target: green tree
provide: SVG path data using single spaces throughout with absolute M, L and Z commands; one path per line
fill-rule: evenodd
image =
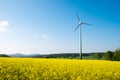
M 113 52 L 109 51 L 108 51 L 104 54 L 104 58 L 107 60 L 113 60 Z
M 0 54 L 0 57 L 10 57 L 8 55 L 4 54 Z
M 102 57 L 101 53 L 96 53 L 92 55 L 94 56 L 92 57 L 99 59 L 103 58 Z
M 113 55 L 113 60 L 120 61 L 120 48 L 118 49 L 117 49 Z

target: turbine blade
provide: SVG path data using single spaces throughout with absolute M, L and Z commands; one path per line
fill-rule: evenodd
M 82 24 L 89 25 L 93 25 L 91 24 L 90 24 L 82 22 Z
M 79 28 L 81 24 L 80 24 L 73 30 L 75 31 Z
M 80 18 L 78 14 L 76 12 L 76 15 L 78 19 L 79 22 L 80 20 Z

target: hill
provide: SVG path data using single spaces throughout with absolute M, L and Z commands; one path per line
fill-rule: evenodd
M 35 58 L 39 57 L 43 57 L 42 56 L 41 54 L 30 54 L 26 55 L 26 54 L 17 53 L 15 54 L 7 54 L 11 57 L 37 57 Z
M 79 58 L 79 55 L 81 54 L 77 53 L 58 53 L 54 54 L 56 53 L 52 54 L 26 54 L 28 55 L 24 54 L 17 53 L 15 54 L 8 54 L 8 56 L 13 57 L 25 57 L 38 58 L 71 58 L 69 59 L 75 58 Z M 82 55 L 84 59 L 93 59 L 94 58 L 93 55 L 97 53 L 83 53 Z M 105 54 L 99 53 L 103 55 Z
M 10 57 L 8 55 L 4 54 L 0 54 L 0 57 Z

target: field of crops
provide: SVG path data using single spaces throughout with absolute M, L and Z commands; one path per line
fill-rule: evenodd
M 30 58 L 0 58 L 0 80 L 120 80 L 120 62 L 111 61 L 95 60 L 81 60 L 63 59 L 48 59 Z

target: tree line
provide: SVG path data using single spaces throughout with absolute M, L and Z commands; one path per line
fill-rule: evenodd
M 109 51 L 101 53 L 102 52 L 98 53 L 99 52 L 95 53 L 86 53 L 82 54 L 83 58 L 84 59 L 88 58 L 89 59 L 101 59 L 115 61 L 120 61 L 120 48 L 118 49 L 117 49 L 113 52 L 114 51 Z M 46 54 L 42 55 L 30 56 L 19 56 L 22 57 L 27 57 L 40 58 L 64 58 L 75 59 L 79 59 L 79 53 L 61 53 L 57 54 Z M 0 54 L 0 57 L 11 57 L 11 56 L 4 54 Z
M 96 53 L 92 55 L 94 58 L 101 59 L 109 60 L 114 61 L 120 61 L 120 48 L 118 49 L 116 49 L 113 53 L 112 51 L 108 51 L 103 54 L 104 53 Z

